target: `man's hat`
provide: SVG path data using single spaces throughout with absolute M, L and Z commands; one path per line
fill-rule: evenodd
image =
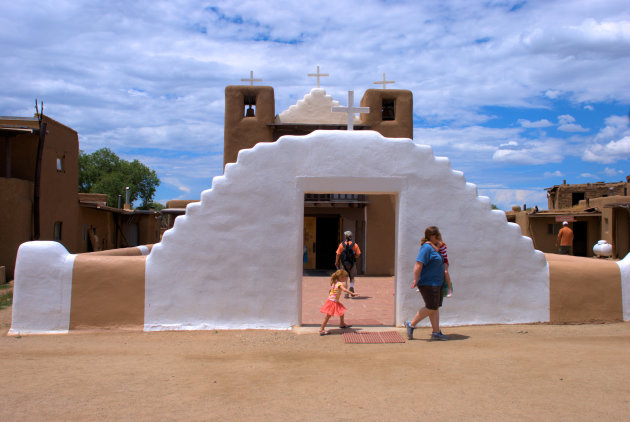
M 563 224 L 564 225 L 568 225 L 568 222 L 567 221 L 563 221 L 562 225 Z
M 344 235 L 346 238 L 351 237 L 352 237 L 352 232 L 350 231 L 346 231 L 345 233 L 344 231 Z

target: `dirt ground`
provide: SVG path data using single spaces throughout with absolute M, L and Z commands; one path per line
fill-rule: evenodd
M 322 338 L 311 328 L 289 331 L 158 332 L 98 332 L 63 335 L 8 337 L 11 309 L 0 310 L 0 377 L 3 381 L 3 391 L 0 395 L 0 420 L 5 421 L 107 421 L 288 420 L 295 421 L 350 420 L 479 420 L 556 421 L 628 420 L 630 413 L 630 323 L 555 326 L 551 325 L 474 326 L 444 329 L 454 340 L 447 342 L 428 342 L 428 328 L 417 329 L 417 339 L 400 344 L 345 345 L 339 331 Z

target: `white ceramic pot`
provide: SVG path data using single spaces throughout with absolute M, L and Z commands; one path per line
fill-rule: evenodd
M 599 240 L 595 246 L 594 244 L 593 250 L 594 254 L 598 257 L 608 257 L 612 256 L 612 245 L 606 242 L 608 241 L 604 240 Z

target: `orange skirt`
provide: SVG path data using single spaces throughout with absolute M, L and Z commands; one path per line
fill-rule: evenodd
M 326 300 L 325 304 L 320 308 L 320 312 L 332 316 L 344 316 L 346 309 L 344 305 L 339 302 L 335 302 L 331 300 Z

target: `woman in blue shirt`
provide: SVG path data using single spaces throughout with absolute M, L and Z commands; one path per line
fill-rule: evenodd
M 439 308 L 442 304 L 443 297 L 442 292 L 442 286 L 444 282 L 444 265 L 442 255 L 433 248 L 428 242 L 438 244 L 440 233 L 438 227 L 434 226 L 430 226 L 425 229 L 425 235 L 421 243 L 422 244 L 415 262 L 414 273 L 414 279 L 411 287 L 413 290 L 417 286 L 425 302 L 425 306 L 418 311 L 413 320 L 404 322 L 409 340 L 413 339 L 413 332 L 417 324 L 426 317 L 428 316 L 430 320 L 432 328 L 431 340 L 449 340 L 449 338 L 442 333 L 439 327 Z

